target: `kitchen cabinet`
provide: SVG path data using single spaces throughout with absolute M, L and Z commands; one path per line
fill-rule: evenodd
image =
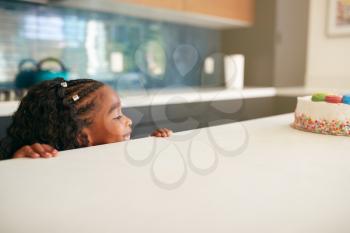
M 52 5 L 55 5 L 74 8 L 86 9 L 95 11 L 99 11 L 122 14 L 142 18 L 154 20 L 171 22 L 181 24 L 217 29 L 241 27 L 246 27 L 252 25 L 254 17 L 255 0 L 102 0 L 98 1 L 84 0 L 66 0 L 52 3 Z
M 175 10 L 182 10 L 183 8 L 184 4 L 183 0 L 116 0 L 117 2 L 121 2 L 133 4 L 137 4 L 150 7 L 163 8 Z
M 219 17 L 223 20 L 230 20 L 241 21 L 247 23 L 252 23 L 254 18 L 254 12 L 255 0 L 193 0 L 129 0 L 115 0 L 121 2 L 134 4 L 148 7 L 157 8 L 163 8 L 180 11 L 184 13 L 191 14 L 196 14 L 197 16 L 208 17 L 214 17 L 217 21 Z
M 255 0 L 214 0 L 216 1 L 210 0 L 184 0 L 184 10 L 187 12 L 192 12 L 201 14 L 205 15 L 214 16 L 227 19 L 244 21 L 249 23 L 253 23 L 254 16 Z

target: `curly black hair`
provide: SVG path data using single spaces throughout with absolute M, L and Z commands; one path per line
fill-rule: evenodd
M 85 147 L 90 144 L 86 135 L 82 133 L 82 129 L 89 126 L 92 122 L 91 113 L 96 107 L 95 99 L 93 93 L 105 84 L 91 79 L 81 79 L 66 81 L 62 78 L 58 78 L 53 80 L 43 82 L 31 88 L 28 93 L 22 100 L 17 111 L 13 115 L 11 124 L 7 130 L 7 135 L 0 143 L 0 148 L 2 148 L 2 153 L 0 150 L 0 160 L 2 155 L 3 159 L 11 158 L 18 149 L 26 145 L 31 145 L 35 143 L 41 143 L 50 145 L 59 150 L 64 150 Z M 79 100 L 72 99 L 78 96 Z

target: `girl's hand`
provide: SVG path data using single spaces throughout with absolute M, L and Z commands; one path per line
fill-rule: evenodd
M 30 146 L 24 146 L 18 150 L 16 152 L 13 157 L 14 158 L 41 158 L 39 157 L 45 158 L 49 158 L 57 156 L 58 151 L 54 148 L 49 145 L 45 144 L 42 144 L 36 143 Z
M 160 128 L 162 129 L 158 129 L 154 131 L 151 135 L 151 136 L 158 137 L 168 137 L 174 132 L 166 128 Z

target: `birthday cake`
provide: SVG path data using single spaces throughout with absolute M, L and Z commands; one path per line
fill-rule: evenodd
M 295 112 L 295 120 L 292 126 L 297 129 L 310 132 L 324 134 L 343 136 L 350 136 L 350 95 L 341 96 L 335 95 L 330 95 L 319 93 L 312 96 L 299 97 L 297 101 L 297 106 Z

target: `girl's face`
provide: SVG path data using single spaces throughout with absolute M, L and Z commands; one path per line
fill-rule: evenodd
M 129 140 L 132 130 L 131 128 L 132 122 L 128 117 L 124 116 L 121 110 L 121 104 L 120 99 L 116 92 L 107 86 L 103 86 L 97 90 L 94 97 L 95 99 L 96 107 L 91 115 L 93 122 L 89 127 L 84 129 L 83 132 L 85 132 L 88 137 L 91 146 L 124 141 Z

